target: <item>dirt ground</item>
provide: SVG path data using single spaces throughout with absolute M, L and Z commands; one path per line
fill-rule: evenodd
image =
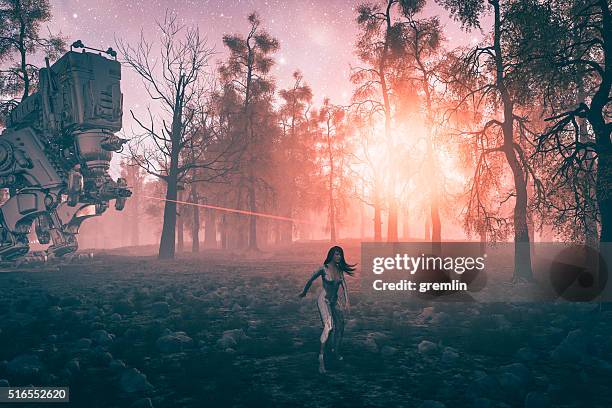
M 309 276 L 324 259 L 327 244 L 298 244 L 257 254 L 227 254 L 208 250 L 196 256 L 185 254 L 173 261 L 158 261 L 154 255 L 138 255 L 128 249 L 96 254 L 93 259 L 51 268 L 0 273 L 0 386 L 70 386 L 71 406 L 104 407 L 406 407 L 438 408 L 471 407 L 612 407 L 612 312 L 601 311 L 599 304 L 558 302 L 526 303 L 401 302 L 373 299 L 361 291 L 358 277 L 350 279 L 352 308 L 347 320 L 342 362 L 334 365 L 326 376 L 316 372 L 321 325 L 315 302 L 318 282 L 304 300 L 297 296 Z M 358 246 L 344 247 L 349 261 L 359 262 Z M 499 280 L 490 281 L 491 286 L 510 279 L 509 269 L 499 271 Z M 508 284 L 504 290 L 515 290 Z

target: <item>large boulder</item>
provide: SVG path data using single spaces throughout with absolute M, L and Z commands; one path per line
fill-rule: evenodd
M 224 350 L 230 348 L 234 349 L 239 343 L 247 338 L 246 335 L 242 329 L 233 329 L 224 331 L 221 337 L 217 341 L 217 347 L 218 347 Z
M 417 346 L 419 353 L 426 355 L 430 355 L 435 353 L 439 350 L 437 344 L 427 340 L 423 340 Z
M 91 338 L 96 344 L 101 345 L 107 345 L 111 343 L 114 339 L 116 337 L 112 334 L 109 334 L 106 330 L 100 329 L 91 333 Z
M 179 352 L 186 348 L 190 347 L 194 341 L 184 332 L 175 332 L 168 334 L 164 335 L 158 338 L 156 342 L 156 348 L 163 353 L 174 353 Z
M 588 337 L 580 328 L 569 332 L 562 342 L 551 352 L 551 357 L 555 360 L 563 362 L 575 362 L 580 360 L 587 354 Z
M 149 391 L 153 389 L 153 387 L 147 380 L 147 376 L 135 368 L 130 368 L 125 370 L 122 374 L 120 378 L 120 384 L 121 390 L 127 393 L 139 393 Z
M 27 354 L 18 356 L 9 361 L 6 367 L 7 371 L 11 374 L 19 376 L 25 376 L 29 377 L 38 375 L 43 368 L 43 364 L 37 355 Z

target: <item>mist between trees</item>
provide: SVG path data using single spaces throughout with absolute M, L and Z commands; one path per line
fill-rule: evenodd
M 224 35 L 222 59 L 206 40 L 217 34 L 182 25 L 172 13 L 156 23 L 161 35 L 131 43 L 116 39 L 123 70 L 134 70 L 149 95 L 147 114 L 128 113 L 138 126 L 124 131 L 130 142 L 120 169 L 135 193 L 126 206 L 126 214 L 110 215 L 83 227 L 84 238 L 98 236 L 101 228 L 122 228 L 121 246 L 159 243 L 159 257 L 169 258 L 186 249 L 185 235 L 195 253 L 201 247 L 258 251 L 260 247 L 300 240 L 358 238 L 375 241 L 469 239 L 484 242 L 515 241 L 515 280 L 532 278 L 529 243 L 537 240 L 583 242 L 592 246 L 612 240 L 612 153 L 610 111 L 612 80 L 612 11 L 607 0 L 437 0 L 447 14 L 460 23 L 465 32 L 482 32 L 484 38 L 472 47 L 450 48 L 439 16 L 425 16 L 426 0 L 385 0 L 361 4 L 354 10 L 354 23 L 359 30 L 353 46 L 360 63 L 351 68 L 352 100 L 345 106 L 328 99 L 317 105 L 312 101 L 318 93 L 299 70 L 293 74 L 293 86 L 279 90 L 271 70 L 281 43 L 266 30 L 266 17 L 255 12 L 246 16 L 248 30 Z M 32 56 L 43 51 L 52 58 L 65 49 L 63 38 L 43 35 L 41 24 L 51 18 L 47 1 L 4 1 L 0 1 L 0 91 L 4 113 L 37 87 Z M 181 204 L 177 200 L 313 221 L 304 223 L 268 219 Z M 144 195 L 165 198 L 165 202 L 147 200 Z M 104 245 L 91 239 L 91 246 Z

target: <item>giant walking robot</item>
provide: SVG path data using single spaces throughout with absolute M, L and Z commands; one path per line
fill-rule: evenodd
M 105 51 L 85 47 L 81 41 L 76 41 L 66 54 L 51 66 L 40 69 L 38 91 L 24 99 L 6 118 L 6 128 L 0 136 L 0 188 L 8 189 L 10 197 L 0 206 L 0 260 L 15 260 L 29 252 L 29 234 L 33 224 L 38 243 L 49 244 L 47 254 L 58 257 L 76 251 L 78 247 L 76 236 L 82 222 L 87 218 L 100 215 L 107 209 L 110 200 L 115 200 L 115 208 L 121 211 L 131 193 L 124 179 L 113 180 L 108 173 L 113 152 L 120 151 L 125 140 L 114 135 L 122 128 L 122 96 L 120 88 L 121 67 L 112 48 Z

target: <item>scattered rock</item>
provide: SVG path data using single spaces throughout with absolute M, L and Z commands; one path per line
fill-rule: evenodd
M 432 400 L 424 400 L 419 407 L 420 408 L 446 408 L 445 404 L 442 403 L 438 401 Z
M 521 382 L 523 387 L 527 386 L 528 383 L 531 377 L 531 374 L 528 368 L 524 364 L 520 363 L 514 363 L 500 367 L 502 371 L 512 374 L 518 378 L 519 378 Z
M 147 391 L 152 390 L 152 386 L 147 380 L 147 376 L 135 368 L 130 368 L 125 370 L 122 374 L 120 378 L 120 386 L 122 390 L 127 393 L 132 393 L 143 392 Z
M 358 324 L 357 319 L 350 319 L 346 322 L 345 329 L 346 330 L 353 330 L 357 328 L 358 326 Z
M 154 407 L 152 402 L 150 398 L 143 398 L 134 402 L 130 407 L 131 408 L 152 408 Z
M 81 304 L 81 300 L 77 297 L 65 297 L 67 298 L 63 298 L 60 302 L 59 305 L 63 307 L 70 307 L 77 306 Z
M 157 339 L 156 344 L 156 348 L 163 353 L 173 353 L 182 351 L 185 348 L 191 346 L 193 340 L 183 332 L 177 332 L 173 333 L 167 334 Z
M 505 330 L 510 329 L 512 325 L 511 324 L 505 316 L 501 314 L 493 314 L 491 317 L 495 325 L 495 328 L 499 330 Z
M 93 341 L 97 344 L 101 345 L 105 345 L 109 344 L 113 341 L 114 337 L 114 335 L 110 334 L 105 330 L 99 329 L 101 330 L 96 330 L 90 334 Z
M 525 401 L 525 408 L 546 408 L 550 407 L 550 402 L 549 397 L 545 394 L 541 392 L 534 391 L 527 394 Z
M 125 331 L 123 335 L 124 337 L 132 339 L 137 337 L 138 331 L 133 327 L 131 327 L 126 330 Z
M 459 358 L 459 354 L 456 350 L 451 347 L 445 347 L 442 353 L 442 357 L 441 358 L 442 362 L 447 363 L 447 364 L 456 362 Z
M 91 344 L 92 344 L 92 340 L 88 338 L 80 338 L 76 343 L 76 348 L 79 349 L 86 349 L 90 348 Z
M 389 336 L 386 334 L 379 332 L 372 332 L 368 334 L 368 338 L 372 339 L 376 344 L 379 349 L 388 344 L 389 340 Z
M 217 346 L 222 349 L 234 348 L 242 341 L 247 338 L 246 335 L 242 329 L 235 329 L 229 330 L 223 332 L 222 336 L 217 341 Z
M 112 310 L 117 313 L 125 315 L 126 314 L 128 314 L 133 310 L 134 306 L 132 302 L 128 300 L 121 300 L 117 302 L 114 305 Z
M 434 320 L 435 316 L 434 308 L 432 307 L 425 307 L 415 320 L 418 323 L 422 324 L 429 323 L 433 320 Z
M 78 360 L 79 359 L 73 359 L 69 361 L 68 361 L 65 368 L 73 375 L 79 372 L 80 370 L 80 364 Z
M 160 302 L 156 302 L 151 305 L 151 311 L 155 317 L 164 317 L 168 315 L 170 311 L 170 308 L 168 303 L 163 301 L 158 301 Z
M 523 381 L 515 375 L 511 373 L 506 372 L 498 375 L 498 380 L 501 387 L 509 394 L 513 394 L 521 392 L 524 385 Z
M 367 351 L 374 353 L 378 353 L 380 351 L 379 350 L 378 346 L 373 338 L 369 337 L 367 338 L 366 338 L 363 344 Z
M 384 345 L 381 350 L 381 354 L 385 357 L 391 357 L 397 354 L 398 350 L 397 348 L 388 345 Z
M 526 347 L 523 347 L 518 350 L 515 354 L 515 359 L 525 362 L 536 360 L 538 357 L 536 353 L 530 348 Z
M 120 370 L 126 367 L 125 363 L 121 360 L 117 359 L 113 360 L 109 363 L 109 368 L 113 370 Z
M 569 332 L 565 338 L 551 353 L 551 357 L 555 360 L 565 362 L 574 362 L 578 361 L 586 354 L 587 350 L 588 339 L 585 333 L 580 328 Z
M 480 397 L 484 396 L 493 397 L 498 396 L 500 391 L 500 387 L 499 383 L 496 378 L 482 371 L 479 370 L 475 372 L 471 387 L 470 388 L 470 392 L 476 396 Z
M 49 307 L 49 314 L 51 318 L 56 319 L 60 318 L 62 314 L 63 310 L 62 308 L 56 305 Z
M 33 376 L 38 375 L 41 370 L 43 369 L 43 365 L 38 356 L 29 354 L 27 355 L 21 355 L 16 357 L 9 362 L 6 367 L 8 372 L 15 375 L 22 376 Z
M 95 354 L 94 359 L 95 357 L 95 362 L 99 364 L 101 366 L 106 366 L 110 364 L 110 363 L 113 359 L 113 357 L 111 353 L 100 350 Z
M 424 340 L 419 343 L 418 348 L 419 353 L 427 355 L 433 354 L 433 353 L 437 352 L 438 348 L 437 344 L 427 340 Z
M 492 402 L 490 399 L 484 398 L 479 398 L 475 399 L 470 407 L 473 408 L 493 408 Z

